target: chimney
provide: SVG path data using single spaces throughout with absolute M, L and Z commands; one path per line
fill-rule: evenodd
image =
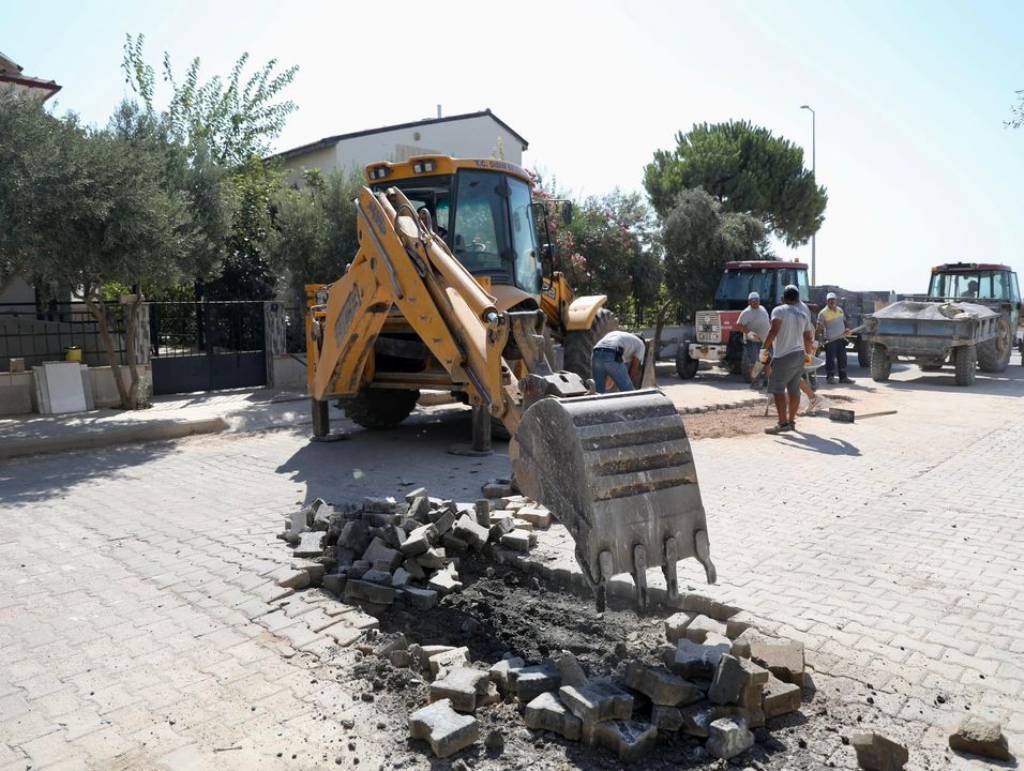
M 437 118 L 441 119 L 442 115 L 442 105 L 438 103 L 437 108 Z

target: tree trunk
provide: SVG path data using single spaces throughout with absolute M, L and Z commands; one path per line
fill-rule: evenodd
M 136 335 L 138 315 L 142 300 L 141 293 L 137 293 L 132 302 L 124 306 L 126 314 L 125 323 L 125 335 L 126 359 L 130 377 L 130 386 L 129 390 L 132 407 L 129 409 L 139 409 L 149 406 L 148 401 L 141 392 L 141 380 L 136 357 Z
M 114 348 L 108 325 L 108 317 L 105 305 L 102 300 L 96 300 L 88 290 L 83 295 L 83 299 L 98 325 L 101 341 L 104 347 L 123 409 L 135 409 L 133 395 L 125 386 L 122 380 L 120 368 Z
M 653 347 L 653 351 L 656 356 L 660 346 L 661 338 L 665 320 L 667 314 L 672 305 L 672 301 L 667 301 L 658 308 L 656 313 L 655 330 Z

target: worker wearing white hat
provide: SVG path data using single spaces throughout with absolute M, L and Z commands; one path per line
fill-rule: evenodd
M 843 309 L 837 305 L 837 295 L 833 292 L 828 292 L 826 296 L 826 307 L 819 312 L 817 320 L 818 331 L 822 334 L 825 340 L 826 364 L 826 382 L 832 384 L 836 382 L 837 370 L 839 383 L 850 383 L 854 382 L 847 376 L 847 353 L 846 348 L 849 329 Z
M 757 360 L 761 344 L 767 336 L 770 329 L 771 323 L 768 312 L 761 306 L 759 292 L 753 291 L 748 294 L 748 306 L 740 313 L 736 329 L 744 335 L 744 345 L 747 350 L 743 358 L 752 367 Z M 752 388 L 757 386 L 756 380 L 752 384 Z

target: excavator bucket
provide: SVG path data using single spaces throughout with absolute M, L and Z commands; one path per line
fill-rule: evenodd
M 515 476 L 522 493 L 545 504 L 574 537 L 578 561 L 596 593 L 599 610 L 604 608 L 609 578 L 616 574 L 630 572 L 635 582 L 638 608 L 647 606 L 647 568 L 662 567 L 670 599 L 678 595 L 676 561 L 695 556 L 703 566 L 710 584 L 717 576 L 709 554 L 706 518 L 689 442 L 681 417 L 669 398 L 656 388 L 632 392 L 564 398 L 540 398 L 525 410 L 510 449 Z

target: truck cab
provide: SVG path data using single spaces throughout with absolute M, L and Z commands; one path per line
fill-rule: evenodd
M 696 376 L 700 361 L 710 361 L 727 367 L 732 374 L 744 374 L 745 379 L 750 368 L 743 366 L 743 335 L 736 328 L 740 314 L 747 306 L 749 293 L 757 291 L 767 312 L 782 302 L 782 294 L 786 286 L 792 284 L 799 288 L 802 301 L 809 302 L 810 292 L 806 263 L 780 261 L 731 261 L 726 263 L 710 309 L 696 312 L 694 320 L 695 338 L 680 345 L 677 356 L 677 371 L 681 378 L 688 379 Z
M 1019 331 L 1021 315 L 1021 297 L 1017 274 L 1011 267 L 1002 264 L 957 262 L 940 264 L 932 268 L 928 292 L 928 301 L 951 301 L 968 302 L 987 306 L 999 311 L 1004 318 L 1000 322 L 1000 332 L 995 342 L 995 356 L 1000 360 L 1009 355 L 1009 348 L 1017 347 L 1024 358 L 1024 342 Z

